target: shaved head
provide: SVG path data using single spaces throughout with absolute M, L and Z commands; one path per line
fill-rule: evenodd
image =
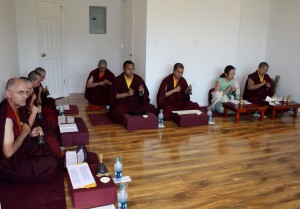
M 7 82 L 6 86 L 6 90 L 12 89 L 15 85 L 16 87 L 17 82 L 21 80 L 17 78 L 10 78 Z
M 23 80 L 26 84 L 31 83 L 32 83 L 32 81 L 26 77 L 19 77 L 19 79 Z
M 30 79 L 32 81 L 33 85 L 34 88 L 38 87 L 38 85 L 39 87 L 42 79 L 42 78 L 40 74 L 36 71 L 31 71 L 28 75 L 28 79 Z
M 12 78 L 8 80 L 6 86 L 6 96 L 7 100 L 10 104 L 12 108 L 16 110 L 18 107 L 26 105 L 27 93 L 28 92 L 27 89 L 26 83 L 22 80 L 18 78 Z
M 32 80 L 30 81 L 35 81 L 39 79 L 40 79 L 40 74 L 36 71 L 31 71 L 28 75 L 28 79 Z

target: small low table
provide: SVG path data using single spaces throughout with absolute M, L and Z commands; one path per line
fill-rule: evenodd
M 280 104 L 269 105 L 268 103 L 268 107 L 271 111 L 271 119 L 273 120 L 275 119 L 275 115 L 277 110 L 287 110 L 292 108 L 294 111 L 293 117 L 296 118 L 297 118 L 297 116 L 298 108 L 300 107 L 300 103 L 293 102 L 285 103 L 280 102 Z
M 66 147 L 71 146 L 78 146 L 82 144 L 89 144 L 89 132 L 87 127 L 85 123 L 82 118 L 78 117 L 75 117 L 74 119 L 78 129 L 78 132 L 71 132 L 61 133 L 61 140 L 62 146 Z
M 238 124 L 240 116 L 240 113 L 248 113 L 258 111 L 260 112 L 260 121 L 263 121 L 264 119 L 264 113 L 267 109 L 267 106 L 262 105 L 258 104 L 249 104 L 241 106 L 230 102 L 225 102 L 227 103 L 223 103 L 224 111 L 224 118 L 227 118 L 228 116 L 228 109 L 229 109 L 235 112 L 235 123 Z
M 67 175 L 67 182 L 72 203 L 74 208 L 77 209 L 96 207 L 112 204 L 114 204 L 117 200 L 117 189 L 115 184 L 111 176 L 109 176 L 110 180 L 108 183 L 102 183 L 96 175 L 99 165 L 95 164 L 89 164 L 89 166 L 94 177 L 95 181 L 97 185 L 96 187 L 89 188 L 73 189 L 72 184 L 70 180 L 69 175 Z
M 79 111 L 79 109 L 77 105 L 69 105 L 70 109 L 69 110 L 65 110 L 64 113 L 64 114 L 71 115 L 78 115 Z
M 208 117 L 206 113 L 201 113 L 200 115 L 194 114 L 184 114 L 182 115 L 175 113 L 172 118 L 175 123 L 179 126 L 182 127 L 199 126 L 204 125 L 208 125 Z
M 131 131 L 136 130 L 155 129 L 159 128 L 158 127 L 158 118 L 152 113 L 147 113 L 149 114 L 145 117 L 141 116 L 136 116 L 128 114 L 124 114 L 123 119 L 123 124 L 127 130 Z

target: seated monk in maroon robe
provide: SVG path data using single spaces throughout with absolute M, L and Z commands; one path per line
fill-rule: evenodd
M 119 123 L 122 122 L 123 115 L 130 112 L 145 112 L 149 113 L 150 112 L 157 115 L 156 109 L 150 102 L 149 96 L 149 92 L 145 83 L 143 79 L 139 76 L 134 73 L 134 63 L 131 61 L 125 61 L 123 65 L 123 73 L 116 77 L 112 85 L 111 94 L 111 103 L 110 118 L 114 121 Z
M 259 65 L 257 70 L 253 73 L 249 75 L 245 85 L 243 97 L 243 99 L 247 100 L 253 103 L 260 103 L 268 96 L 272 97 L 274 94 L 274 83 L 273 81 L 267 73 L 269 66 L 266 62 L 261 62 Z
M 55 101 L 52 97 L 48 97 L 49 93 L 50 94 L 47 86 L 44 88 L 42 84 L 43 83 L 40 83 L 39 87 L 39 91 L 37 95 L 39 96 L 39 99 L 41 103 L 42 103 L 44 108 L 56 109 L 56 105 Z M 46 71 L 42 68 L 40 67 L 38 67 L 34 70 L 40 74 L 40 82 L 42 82 L 44 81 L 46 75 Z
M 90 73 L 87 79 L 85 93 L 85 98 L 92 104 L 100 106 L 101 105 L 110 105 L 110 92 L 112 83 L 115 79 L 115 75 L 108 69 L 107 68 L 107 64 L 106 60 L 100 60 L 98 66 L 98 68 L 90 72 Z
M 32 128 L 38 126 L 42 128 L 43 132 L 48 143 L 52 150 L 59 156 L 61 156 L 60 143 L 58 139 L 60 135 L 57 135 L 57 131 L 60 131 L 56 129 L 53 130 L 51 126 L 48 126 L 48 123 L 46 123 L 45 118 L 37 118 L 37 114 L 40 113 L 40 106 L 36 105 L 37 104 L 32 104 L 31 100 L 33 100 L 32 95 L 34 95 L 33 92 L 33 85 L 31 81 L 28 78 L 24 77 L 20 77 L 20 79 L 24 81 L 26 85 L 27 89 L 27 96 L 26 103 L 25 105 L 18 108 L 18 110 L 21 121 L 28 121 L 28 125 Z
M 51 126 L 52 130 L 58 130 L 58 111 L 56 110 L 56 106 L 50 105 L 50 106 L 43 103 L 43 102 L 41 99 L 41 92 L 42 92 L 40 87 L 42 78 L 41 79 L 41 75 L 36 71 L 31 71 L 28 75 L 28 79 L 30 79 L 31 80 L 33 84 L 34 93 L 32 96 L 35 98 L 34 103 L 41 106 L 42 110 L 41 109 L 43 117 L 46 118 L 48 125 Z
M 192 85 L 188 86 L 187 82 L 182 76 L 184 70 L 184 66 L 180 63 L 176 63 L 174 66 L 173 73 L 164 78 L 161 84 L 157 94 L 157 105 L 159 109 L 163 109 L 164 117 L 165 120 L 171 120 L 172 116 L 172 111 L 181 110 L 200 110 L 200 106 L 196 103 L 190 101 L 190 96 L 189 92 L 191 91 L 191 86 Z
M 36 137 L 43 134 L 41 127 L 30 128 L 27 120 L 19 118 L 18 108 L 26 104 L 27 92 L 26 84 L 21 79 L 13 78 L 7 82 L 6 89 L 6 99 L 3 100 L 0 105 L 0 178 L 8 181 L 25 182 L 29 182 L 49 180 L 55 177 L 60 166 L 60 158 L 51 149 L 47 142 L 43 145 L 38 145 L 34 137 Z

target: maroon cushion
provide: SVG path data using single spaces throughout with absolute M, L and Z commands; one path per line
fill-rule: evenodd
M 90 164 L 94 164 L 99 165 L 99 158 L 97 154 L 93 152 L 88 152 L 87 163 Z
M 106 205 L 113 204 L 115 203 L 117 199 L 116 192 L 116 186 L 114 182 L 111 177 L 109 182 L 105 184 L 101 182 L 100 181 L 100 180 L 96 175 L 98 169 L 98 165 L 93 164 L 89 166 L 96 182 L 97 186 L 92 188 L 73 189 L 69 176 L 67 176 L 67 180 L 69 191 L 71 198 L 73 206 L 75 209 L 80 208 L 86 208 L 97 207 Z
M 173 116 L 173 120 L 177 125 L 182 127 L 195 126 L 208 125 L 208 118 L 207 114 L 202 112 L 201 115 L 193 114 L 187 114 L 183 115 L 175 114 Z
M 77 115 L 79 112 L 78 106 L 76 105 L 69 105 L 70 109 L 69 110 L 65 110 L 64 113 L 64 114 L 68 114 Z
M 158 128 L 158 118 L 152 113 L 148 113 L 148 117 L 146 118 L 145 118 L 142 116 L 135 116 L 127 114 L 124 114 L 123 119 L 123 123 L 126 129 L 131 131 L 134 130 L 154 129 Z
M 106 125 L 110 125 L 114 123 L 110 120 L 110 119 L 107 114 L 88 114 L 88 116 L 92 126 Z
M 83 118 L 76 118 L 78 117 L 74 118 L 74 119 L 78 129 L 78 132 L 75 132 L 61 133 L 61 140 L 62 146 L 78 146 L 81 144 L 89 144 L 89 132 L 85 123 L 82 119 Z

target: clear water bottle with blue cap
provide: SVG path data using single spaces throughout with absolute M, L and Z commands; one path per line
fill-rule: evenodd
M 116 180 L 121 180 L 122 178 L 122 163 L 120 157 L 121 156 L 117 156 L 115 161 L 114 168 L 115 173 L 114 174 Z
M 128 200 L 128 195 L 126 186 L 123 182 L 121 185 L 120 183 L 120 188 L 117 195 L 118 203 L 118 209 L 128 209 L 127 198 Z
M 212 114 L 211 107 L 208 107 L 207 110 L 208 120 L 208 124 L 213 124 L 212 119 Z
M 164 121 L 163 109 L 159 109 L 158 122 L 158 126 L 159 128 L 163 128 L 164 127 L 164 123 L 163 125 L 164 122 L 163 119 Z
M 59 114 L 60 116 L 64 116 L 64 109 L 62 103 L 59 107 Z

